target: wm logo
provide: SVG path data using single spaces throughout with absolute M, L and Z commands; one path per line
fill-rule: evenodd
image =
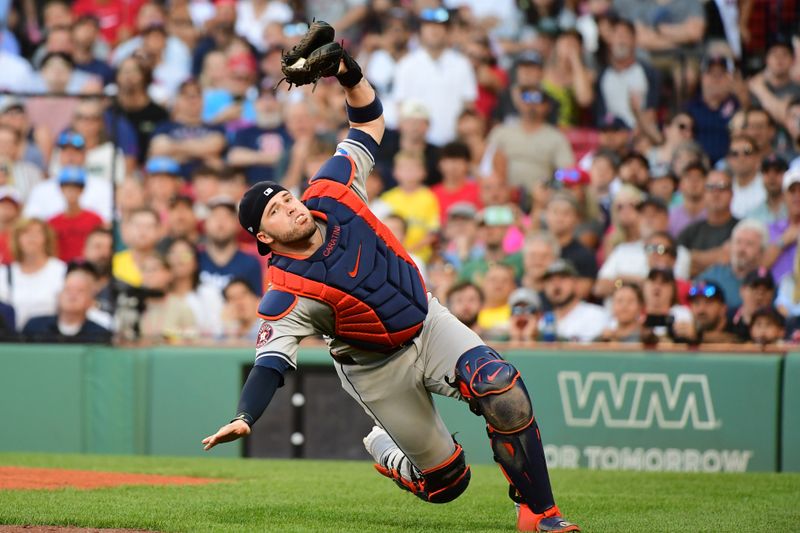
M 716 419 L 707 376 L 702 374 L 679 374 L 672 384 L 669 375 L 656 373 L 623 373 L 619 377 L 609 372 L 589 372 L 583 380 L 581 373 L 572 371 L 561 371 L 557 376 L 566 425 L 574 427 L 594 427 L 600 419 L 609 428 L 637 429 L 655 427 L 663 429 L 685 429 L 689 423 L 694 430 L 712 430 L 720 427 L 720 421 Z

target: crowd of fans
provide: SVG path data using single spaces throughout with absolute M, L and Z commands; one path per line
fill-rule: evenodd
M 800 75 L 800 0 L 723 0 L 443 0 L 170 0 L 17 1 L 0 5 L 0 242 L 0 337 L 11 340 L 105 342 L 112 338 L 161 342 L 256 339 L 258 302 L 268 283 L 264 262 L 238 224 L 237 203 L 250 183 L 271 178 L 299 194 L 348 130 L 343 93 L 333 79 L 297 89 L 281 83 L 280 54 L 301 39 L 311 19 L 329 21 L 383 100 L 387 129 L 367 184 L 372 209 L 408 247 L 430 290 L 461 320 L 491 341 L 596 341 L 705 344 L 727 342 L 778 343 L 800 341 Z

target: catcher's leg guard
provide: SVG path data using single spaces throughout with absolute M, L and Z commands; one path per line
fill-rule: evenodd
M 510 495 L 515 502 L 527 504 L 536 513 L 542 513 L 555 505 L 542 446 L 529 395 L 517 369 L 488 346 L 483 345 L 472 349 L 461 355 L 456 365 L 454 385 L 467 400 L 473 412 L 484 417 L 495 458 L 512 486 Z
M 470 467 L 466 464 L 463 448 L 455 442 L 455 452 L 446 460 L 437 466 L 421 471 L 416 468 L 391 439 L 385 431 L 376 426 L 364 441 L 366 449 L 376 460 L 375 468 L 381 474 L 393 480 L 401 488 L 410 492 L 424 501 L 432 503 L 446 503 L 455 499 L 465 491 L 469 483 L 471 475 Z

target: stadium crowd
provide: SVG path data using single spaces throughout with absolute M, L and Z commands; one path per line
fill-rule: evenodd
M 237 203 L 250 183 L 272 178 L 299 195 L 348 130 L 342 91 L 333 80 L 295 89 L 281 82 L 280 55 L 300 39 L 312 19 L 329 21 L 383 100 L 387 129 L 367 185 L 372 208 L 410 250 L 429 288 L 459 319 L 492 341 L 597 341 L 700 344 L 746 342 L 763 345 L 800 340 L 800 43 L 800 1 L 740 0 L 444 0 L 171 0 L 0 2 L 0 198 L 0 335 L 4 340 L 106 342 L 113 336 L 125 341 L 255 340 L 258 302 L 267 284 L 265 264 L 237 220 Z

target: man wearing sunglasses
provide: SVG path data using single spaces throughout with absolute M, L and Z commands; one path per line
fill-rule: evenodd
M 574 167 L 574 156 L 570 143 L 558 129 L 547 123 L 550 104 L 543 90 L 538 86 L 516 83 L 511 90 L 512 99 L 515 107 L 519 113 L 519 121 L 500 125 L 493 129 L 488 138 L 488 145 L 481 168 L 489 169 L 496 153 L 501 152 L 508 158 L 508 181 L 513 185 L 530 191 L 535 183 L 549 180 L 557 169 Z
M 743 218 L 750 212 L 766 202 L 767 197 L 761 174 L 759 170 L 761 159 L 753 139 L 745 135 L 737 135 L 732 138 L 726 161 L 733 176 L 733 195 L 731 205 L 731 213 L 738 218 Z
M 690 308 L 694 317 L 694 322 L 682 322 L 674 324 L 675 336 L 685 340 L 692 344 L 711 343 L 731 343 L 739 341 L 737 336 L 729 331 L 726 313 L 725 294 L 721 287 L 710 281 L 699 281 L 692 286 L 689 292 Z
M 786 220 L 788 213 L 782 187 L 783 183 L 783 177 L 788 169 L 788 165 L 785 159 L 775 154 L 771 155 L 763 159 L 761 166 L 761 171 L 763 182 L 767 197 L 766 201 L 748 213 L 747 218 L 754 218 L 768 224 L 772 224 L 781 220 Z
M 704 203 L 706 207 L 706 217 L 698 222 L 688 225 L 678 236 L 678 243 L 690 250 L 691 254 L 690 276 L 695 276 L 714 264 L 724 264 L 728 262 L 730 255 L 729 240 L 733 229 L 739 220 L 731 215 L 730 206 L 732 195 L 732 178 L 727 172 L 714 170 L 709 173 L 705 184 Z

